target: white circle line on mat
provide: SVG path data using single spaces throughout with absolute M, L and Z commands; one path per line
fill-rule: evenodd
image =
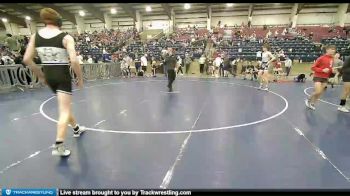
M 284 101 L 285 105 L 283 109 L 279 112 L 269 117 L 259 120 L 247 123 L 240 124 L 228 126 L 211 128 L 203 129 L 192 130 L 172 131 L 153 132 L 139 131 L 125 131 L 117 130 L 99 129 L 86 127 L 87 130 L 91 131 L 107 133 L 131 134 L 180 134 L 189 133 L 210 132 L 224 130 L 235 128 L 248 126 L 257 124 L 271 120 L 281 115 L 287 110 L 289 105 L 287 99 L 281 95 L 277 93 L 272 91 L 268 91 L 268 93 L 271 93 L 279 97 Z M 47 119 L 53 122 L 57 123 L 57 120 L 54 119 L 47 115 L 43 110 L 44 105 L 51 100 L 57 96 L 54 96 L 44 101 L 40 106 L 40 113 Z M 257 87 L 241 84 L 227 82 L 211 81 L 186 80 L 182 80 L 185 81 L 206 82 L 217 83 L 235 85 L 248 87 L 258 89 L 258 87 Z M 111 85 L 116 84 L 127 84 L 127 82 L 119 82 L 117 83 L 109 83 L 98 85 L 94 85 L 87 88 L 89 88 L 99 86 Z M 161 81 L 166 81 L 164 80 L 151 80 L 147 81 L 134 81 L 137 82 Z M 75 91 L 78 89 L 74 90 Z

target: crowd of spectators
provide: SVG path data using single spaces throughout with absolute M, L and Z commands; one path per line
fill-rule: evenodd
M 290 35 L 294 35 L 292 39 L 311 40 L 315 34 L 312 30 L 309 32 L 301 28 L 277 27 L 271 27 L 265 26 L 259 29 L 242 25 L 232 29 L 230 36 L 225 35 L 224 30 L 231 28 L 217 26 L 211 30 L 201 29 L 194 25 L 192 28 L 189 24 L 188 28 L 176 29 L 172 34 L 160 38 L 156 40 L 151 40 L 146 43 L 141 43 L 139 33 L 135 28 L 130 28 L 125 31 L 115 30 L 103 30 L 99 32 L 95 31 L 93 32 L 89 31 L 79 34 L 73 34 L 76 44 L 77 55 L 81 63 L 92 63 L 116 61 L 122 61 L 127 54 L 132 60 L 139 59 L 146 53 L 149 59 L 155 58 L 156 60 L 161 61 L 162 51 L 166 51 L 167 47 L 172 47 L 176 49 L 177 55 L 184 59 L 186 55 L 198 59 L 203 55 L 207 56 L 209 55 L 213 58 L 214 51 L 209 50 L 212 48 L 225 47 L 231 47 L 237 44 L 236 40 L 238 39 L 244 42 L 252 42 L 267 43 L 272 39 L 277 39 L 281 40 L 290 39 Z M 4 44 L 0 47 L 0 64 L 14 64 L 21 63 L 21 59 L 24 53 L 29 38 L 25 36 L 19 40 L 12 37 L 12 35 L 8 34 Z M 340 39 L 344 39 L 343 35 L 338 28 L 330 27 L 328 32 L 334 37 L 329 37 L 335 40 Z M 128 48 L 130 39 L 138 47 L 137 51 Z M 261 32 L 268 32 L 263 36 Z

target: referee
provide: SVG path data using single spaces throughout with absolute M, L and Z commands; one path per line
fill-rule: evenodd
M 164 63 L 167 69 L 168 79 L 168 84 L 169 92 L 172 92 L 172 85 L 176 77 L 176 72 L 175 72 L 177 61 L 177 59 L 172 48 L 168 48 L 167 54 L 165 58 L 165 62 Z

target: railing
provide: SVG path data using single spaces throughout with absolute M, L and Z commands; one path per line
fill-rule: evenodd
M 23 91 L 27 89 L 33 89 L 42 87 L 42 84 L 39 83 L 37 78 L 29 68 L 22 65 L 0 65 L 0 92 L 6 92 L 19 90 Z M 108 79 L 117 77 L 121 76 L 120 63 L 99 63 L 95 64 L 82 64 L 83 78 L 87 81 L 91 81 L 99 79 Z M 71 68 L 71 75 L 74 81 L 76 76 Z
M 161 32 L 159 33 L 152 38 L 152 40 L 160 39 L 163 35 L 164 37 L 164 32 Z

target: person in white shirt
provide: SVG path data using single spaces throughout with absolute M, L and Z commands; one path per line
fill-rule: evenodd
M 10 65 L 15 64 L 13 59 L 9 56 L 8 55 L 4 55 L 1 60 L 4 62 L 4 65 Z
M 203 74 L 204 72 L 204 66 L 206 59 L 206 58 L 204 54 L 200 57 L 199 61 L 200 67 L 200 73 Z
M 128 63 L 127 56 L 124 56 L 123 60 L 121 61 L 120 66 L 122 72 L 123 78 L 125 78 L 129 76 Z
M 128 55 L 126 55 L 126 61 L 128 65 L 128 70 L 130 75 L 129 75 L 131 78 L 131 66 L 135 65 L 134 64 L 134 62 L 132 58 Z
M 125 54 L 124 58 L 123 59 L 124 63 L 125 61 L 125 65 L 127 68 L 128 77 L 131 77 L 131 66 L 133 62 L 132 58 L 128 55 Z
M 90 36 L 86 36 L 85 40 L 86 42 L 90 42 L 91 41 L 89 37 Z
M 217 73 L 221 64 L 223 63 L 223 61 L 221 57 L 222 56 L 217 56 L 214 62 L 215 68 L 215 72 L 217 77 L 218 77 L 218 73 Z
M 79 52 L 77 57 L 80 64 L 83 64 L 83 57 Z
M 285 58 L 284 50 L 282 49 L 281 48 L 278 52 L 279 57 L 281 57 Z
M 93 60 L 91 56 L 89 55 L 87 62 L 91 64 L 93 63 Z
M 177 73 L 178 75 L 181 70 L 181 75 L 183 75 L 182 64 L 183 66 L 182 59 L 179 55 L 177 58 L 177 70 L 178 68 Z
M 148 61 L 147 60 L 147 54 L 145 54 L 141 57 L 140 61 L 141 59 L 141 65 L 142 69 L 144 72 L 145 73 L 146 73 Z
M 166 48 L 163 48 L 161 52 L 161 55 L 164 57 L 167 53 L 167 52 Z
M 156 77 L 157 62 L 154 56 L 153 55 L 151 62 L 152 72 L 152 76 L 155 77 Z
M 257 51 L 256 56 L 256 61 L 261 61 L 262 59 L 262 53 L 259 49 L 259 51 Z
M 237 64 L 239 60 L 240 59 L 233 59 L 231 63 L 232 69 L 232 74 L 235 78 L 236 76 L 237 68 Z
M 282 34 L 285 35 L 287 33 L 287 29 L 285 28 L 284 27 Z
M 289 75 L 292 65 L 292 61 L 287 55 L 286 58 L 285 62 L 286 72 L 286 76 L 290 76 Z
M 266 33 L 266 38 L 269 38 L 272 34 L 273 33 L 269 30 L 267 34 Z
M 198 50 L 199 55 L 200 54 L 204 53 L 203 52 L 203 51 L 200 47 Z
M 222 61 L 222 60 L 221 56 L 217 56 L 214 62 L 215 62 L 215 66 L 218 67 L 221 65 Z
M 266 45 L 264 45 L 263 48 L 262 58 L 262 62 L 261 62 L 258 75 L 259 77 L 260 82 L 260 86 L 259 89 L 268 91 L 268 85 L 270 77 L 270 73 L 273 71 L 273 67 L 272 62 L 276 59 L 274 55 L 270 52 L 270 46 Z M 265 87 L 262 86 L 265 85 Z

